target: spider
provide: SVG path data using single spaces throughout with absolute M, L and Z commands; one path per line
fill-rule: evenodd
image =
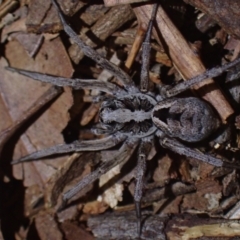
M 117 66 L 110 62 L 84 43 L 67 23 L 56 1 L 52 0 L 52 4 L 56 7 L 65 31 L 72 40 L 81 48 L 85 55 L 92 59 L 103 68 L 111 72 L 113 76 L 121 82 L 122 86 L 113 83 L 96 80 L 70 79 L 58 77 L 12 68 L 6 68 L 39 81 L 50 83 L 59 86 L 70 86 L 76 89 L 95 89 L 107 94 L 95 98 L 95 102 L 101 102 L 101 106 L 99 112 L 99 123 L 93 132 L 97 135 L 104 135 L 105 137 L 101 139 L 82 141 L 76 141 L 70 144 L 62 144 L 38 151 L 24 157 L 11 163 L 18 163 L 27 161 L 40 159 L 51 155 L 65 153 L 84 151 L 98 151 L 112 148 L 117 145 L 121 145 L 118 153 L 113 155 L 111 159 L 106 159 L 98 168 L 84 178 L 71 189 L 63 195 L 63 203 L 65 203 L 85 187 L 96 180 L 115 166 L 128 160 L 136 148 L 138 148 L 138 155 L 134 198 L 138 227 L 138 233 L 140 236 L 141 222 L 141 201 L 143 193 L 143 187 L 144 175 L 146 168 L 146 159 L 153 144 L 154 140 L 158 139 L 162 147 L 167 148 L 178 154 L 197 159 L 217 167 L 239 168 L 236 165 L 229 163 L 209 154 L 204 153 L 186 146 L 185 143 L 199 142 L 209 137 L 219 126 L 220 120 L 210 105 L 206 102 L 196 97 L 179 98 L 175 97 L 180 93 L 185 91 L 195 84 L 207 78 L 216 77 L 226 70 L 239 63 L 240 59 L 216 68 L 207 71 L 203 74 L 184 82 L 181 82 L 172 87 L 163 85 L 159 86 L 159 93 L 156 93 L 148 91 L 148 77 L 150 45 L 150 39 L 154 21 L 157 10 L 157 3 L 153 7 L 152 14 L 142 47 L 142 63 L 140 85 L 139 89 L 135 84 L 129 75 Z

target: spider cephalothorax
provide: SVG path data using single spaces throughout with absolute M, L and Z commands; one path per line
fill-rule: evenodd
M 98 151 L 110 148 L 121 144 L 119 151 L 110 158 L 105 160 L 99 167 L 81 180 L 78 184 L 63 195 L 63 202 L 67 201 L 71 198 L 78 192 L 115 166 L 128 160 L 135 149 L 138 147 L 138 156 L 136 176 L 136 184 L 134 196 L 138 221 L 138 229 L 140 235 L 140 207 L 142 196 L 143 181 L 146 165 L 146 159 L 150 151 L 154 136 L 158 137 L 159 141 L 162 146 L 182 155 L 200 160 L 219 167 L 223 166 L 235 168 L 235 166 L 211 155 L 203 153 L 195 149 L 186 146 L 178 139 L 188 142 L 197 142 L 207 138 L 219 125 L 218 118 L 209 104 L 204 101 L 194 97 L 186 98 L 176 98 L 175 96 L 189 88 L 193 85 L 209 77 L 217 76 L 227 69 L 240 62 L 240 58 L 234 61 L 221 67 L 210 70 L 201 75 L 184 82 L 179 83 L 173 87 L 167 87 L 161 86 L 158 94 L 149 92 L 147 88 L 148 84 L 148 71 L 149 63 L 145 57 L 149 58 L 150 40 L 151 32 L 155 15 L 157 10 L 157 5 L 154 5 L 152 16 L 145 39 L 143 49 L 143 62 L 140 83 L 140 88 L 136 87 L 130 76 L 118 67 L 110 62 L 84 43 L 68 25 L 64 19 L 56 3 L 52 0 L 57 9 L 65 31 L 82 50 L 86 56 L 91 58 L 102 67 L 108 70 L 116 78 L 121 82 L 121 87 L 113 83 L 96 80 L 70 79 L 51 76 L 17 69 L 9 68 L 8 69 L 40 81 L 51 83 L 58 86 L 71 86 L 77 89 L 95 89 L 109 94 L 104 97 L 95 98 L 96 101 L 102 101 L 99 113 L 100 122 L 94 130 L 97 135 L 101 134 L 106 135 L 100 139 L 84 141 L 76 141 L 70 144 L 62 144 L 38 151 L 22 158 L 13 163 L 17 163 L 41 158 L 55 154 L 66 153 L 77 151 Z
M 100 119 L 104 127 L 112 129 L 112 133 L 117 131 L 127 136 L 135 137 L 140 138 L 145 137 L 151 135 L 156 131 L 156 127 L 153 123 L 151 119 L 152 110 L 157 102 L 154 98 L 146 94 L 139 93 L 130 95 L 126 94 L 113 100 L 109 99 L 103 102 L 100 109 Z

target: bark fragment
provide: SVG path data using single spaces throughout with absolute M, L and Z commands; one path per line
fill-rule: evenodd
M 213 1 L 209 0 L 185 0 L 183 1 L 189 4 L 190 4 L 199 9 L 203 12 L 207 14 L 217 22 L 220 26 L 224 28 L 226 32 L 232 34 L 239 39 L 240 37 L 240 31 L 239 27 L 240 23 L 240 2 L 237 0 L 231 0 L 227 1 L 223 0 L 217 0 Z

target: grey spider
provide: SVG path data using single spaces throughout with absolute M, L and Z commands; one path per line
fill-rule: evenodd
M 56 154 L 84 151 L 98 151 L 108 149 L 121 144 L 119 151 L 109 159 L 101 163 L 100 167 L 82 179 L 78 184 L 63 195 L 63 203 L 65 203 L 85 187 L 96 180 L 102 175 L 120 163 L 126 162 L 131 156 L 134 150 L 138 147 L 138 155 L 136 177 L 136 183 L 134 197 L 138 222 L 138 231 L 140 236 L 141 216 L 141 212 L 140 208 L 143 191 L 143 183 L 146 164 L 146 159 L 153 143 L 154 138 L 157 137 L 162 147 L 167 148 L 178 154 L 197 159 L 218 167 L 228 167 L 233 168 L 238 167 L 233 164 L 224 161 L 209 154 L 206 154 L 186 146 L 183 142 L 198 142 L 205 139 L 218 128 L 220 121 L 211 106 L 204 101 L 196 97 L 180 98 L 176 98 L 175 96 L 188 89 L 195 84 L 207 78 L 217 76 L 226 70 L 240 62 L 240 59 L 222 66 L 211 69 L 201 75 L 171 87 L 161 86 L 158 94 L 148 91 L 148 78 L 150 43 L 150 39 L 155 15 L 157 11 L 157 4 L 154 5 L 151 18 L 142 47 L 142 64 L 140 84 L 140 89 L 135 85 L 130 76 L 118 67 L 110 62 L 84 43 L 66 22 L 55 0 L 51 0 L 58 12 L 65 31 L 72 40 L 81 48 L 85 55 L 92 59 L 103 68 L 111 72 L 113 76 L 121 82 L 121 87 L 113 83 L 96 80 L 68 79 L 12 68 L 7 69 L 43 82 L 51 83 L 58 86 L 71 86 L 76 89 L 96 89 L 107 94 L 104 97 L 100 96 L 94 100 L 101 102 L 99 114 L 100 120 L 98 126 L 95 130 L 96 135 L 106 135 L 101 139 L 82 141 L 76 141 L 70 144 L 62 144 L 38 151 L 13 162 L 14 163 L 40 159 L 44 157 Z

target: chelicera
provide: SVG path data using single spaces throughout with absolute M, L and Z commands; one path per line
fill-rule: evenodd
M 105 137 L 100 139 L 84 141 L 76 141 L 70 144 L 63 144 L 55 146 L 35 152 L 12 163 L 20 163 L 26 161 L 35 160 L 55 154 L 83 151 L 99 151 L 111 148 L 117 145 L 121 145 L 118 152 L 104 162 L 95 170 L 84 178 L 73 188 L 66 192 L 63 196 L 63 202 L 65 203 L 85 187 L 96 180 L 102 175 L 120 163 L 127 161 L 138 146 L 138 155 L 136 177 L 136 183 L 134 197 L 138 222 L 138 231 L 140 235 L 141 217 L 141 201 L 143 193 L 143 183 L 146 166 L 146 160 L 154 141 L 158 140 L 161 146 L 169 149 L 178 154 L 197 159 L 218 167 L 229 167 L 234 168 L 236 166 L 209 154 L 205 154 L 197 150 L 186 146 L 183 142 L 198 142 L 204 140 L 219 127 L 220 121 L 211 106 L 206 102 L 196 97 L 180 98 L 175 97 L 180 93 L 188 89 L 195 84 L 207 78 L 217 76 L 226 70 L 240 62 L 240 59 L 225 65 L 210 70 L 201 75 L 184 82 L 179 83 L 172 87 L 166 86 L 161 86 L 158 94 L 148 91 L 148 80 L 150 40 L 155 15 L 157 11 L 157 4 L 153 5 L 152 17 L 150 21 L 142 49 L 142 64 L 140 84 L 139 88 L 135 85 L 130 76 L 118 67 L 110 62 L 84 43 L 66 22 L 55 0 L 51 0 L 57 9 L 65 31 L 82 50 L 86 56 L 92 59 L 103 68 L 110 72 L 121 82 L 122 86 L 113 83 L 96 80 L 69 79 L 46 75 L 39 73 L 11 68 L 7 69 L 14 71 L 39 81 L 50 83 L 57 86 L 71 86 L 77 89 L 95 89 L 107 94 L 95 97 L 95 102 L 101 102 L 99 117 L 100 121 L 94 129 L 95 135 L 104 135 Z

